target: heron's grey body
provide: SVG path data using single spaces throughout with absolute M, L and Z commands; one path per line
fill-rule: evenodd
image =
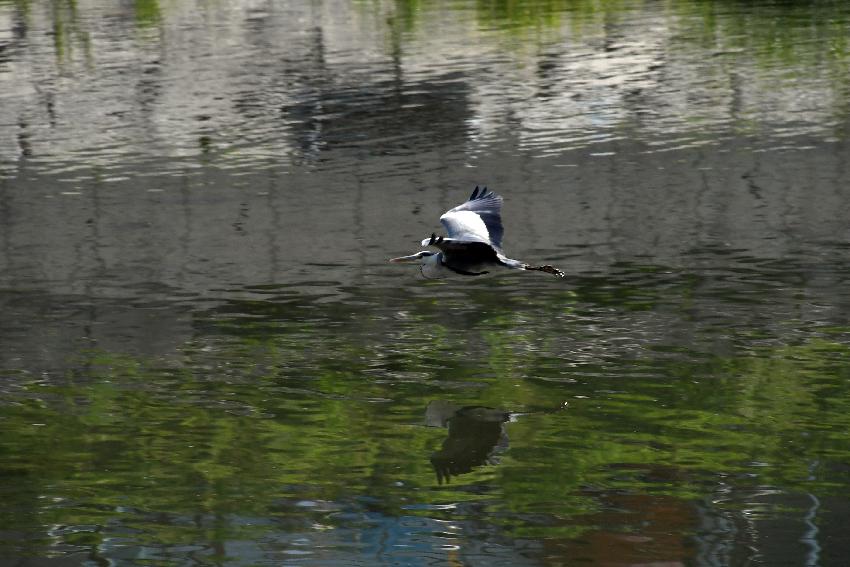
M 449 210 L 441 216 L 440 220 L 447 232 L 446 238 L 432 233 L 431 237 L 422 241 L 422 246 L 433 246 L 440 252 L 424 251 L 408 256 L 392 259 L 390 262 L 419 263 L 424 277 L 431 279 L 441 278 L 453 275 L 466 276 L 482 276 L 496 269 L 514 269 L 543 271 L 563 278 L 563 273 L 552 266 L 531 266 L 520 261 L 508 258 L 502 253 L 501 244 L 504 231 L 501 220 L 502 197 L 484 188 L 476 187 L 470 198 L 464 203 Z

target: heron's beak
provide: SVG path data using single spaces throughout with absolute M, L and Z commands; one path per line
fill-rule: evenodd
M 388 261 L 391 263 L 419 263 L 420 257 L 417 253 L 412 255 L 392 258 Z

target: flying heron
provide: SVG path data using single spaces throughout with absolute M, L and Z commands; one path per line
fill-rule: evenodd
M 481 190 L 476 186 L 469 199 L 464 203 L 449 210 L 440 217 L 440 221 L 447 231 L 447 236 L 438 236 L 433 232 L 430 238 L 422 241 L 421 246 L 434 246 L 439 252 L 424 250 L 411 255 L 391 259 L 390 262 L 420 264 L 421 272 L 426 279 L 442 278 L 455 274 L 466 276 L 480 276 L 488 273 L 494 268 L 541 271 L 559 277 L 565 277 L 563 272 L 549 265 L 534 266 L 506 257 L 501 250 L 503 231 L 500 212 L 503 198 L 485 187 Z

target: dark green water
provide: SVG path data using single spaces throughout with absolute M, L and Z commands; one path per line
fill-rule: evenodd
M 850 10 L 844 2 L 627 1 L 471 2 L 12 2 L 0 0 L 0 566 L 325 565 L 692 565 L 845 566 L 850 518 L 850 145 Z M 568 278 L 519 273 L 481 280 L 423 281 L 414 268 L 386 264 L 387 258 L 416 251 L 444 210 L 464 200 L 477 183 L 504 194 L 505 249 L 511 257 L 559 266 Z

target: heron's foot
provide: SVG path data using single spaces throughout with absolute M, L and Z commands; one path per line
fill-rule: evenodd
M 526 265 L 524 269 L 529 270 L 539 271 L 553 275 L 560 278 L 564 278 L 565 276 L 564 272 L 550 265 L 534 266 Z

